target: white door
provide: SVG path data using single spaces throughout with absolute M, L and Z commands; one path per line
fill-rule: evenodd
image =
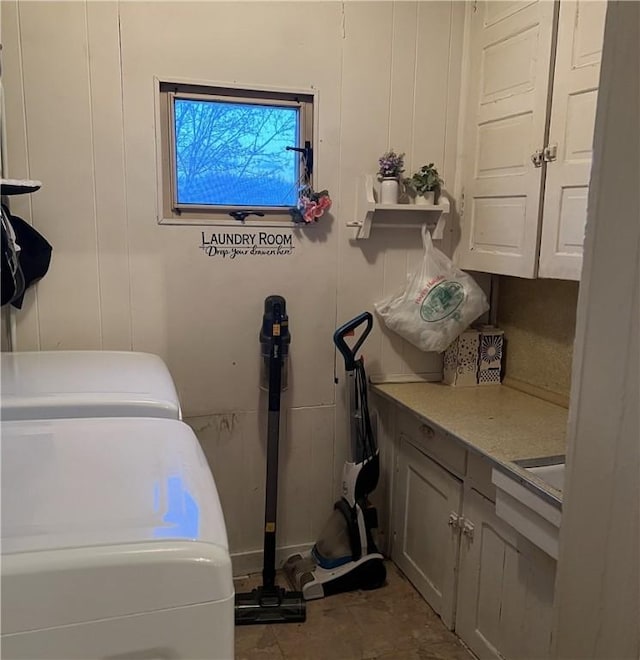
M 454 616 L 456 567 L 458 560 L 459 536 L 455 522 L 460 511 L 462 494 L 462 485 L 460 480 L 454 477 L 417 449 L 401 434 L 394 506 L 394 528 L 392 558 L 426 600 L 441 617 L 446 626 L 453 629 Z
M 549 146 L 556 149 L 556 159 L 547 163 L 539 269 L 539 276 L 544 277 L 579 280 L 582 267 L 582 253 L 586 216 L 588 189 L 591 167 L 593 137 L 606 7 L 606 2 L 590 0 L 564 0 L 560 4 L 556 61 L 553 86 Z
M 569 421 L 567 432 L 567 490 L 564 495 L 556 600 L 554 658 L 640 658 L 640 501 L 639 492 L 640 456 L 638 404 L 640 393 L 640 190 L 640 78 L 637 71 L 640 60 L 640 2 L 612 2 L 608 5 L 595 133 L 593 169 L 590 186 L 583 273 L 578 304 Z
M 463 516 L 458 583 L 458 599 L 456 617 L 456 632 L 481 660 L 496 659 L 548 658 L 550 651 L 555 572 L 556 562 L 496 516 L 494 504 L 474 490 L 469 489 L 464 492 Z
M 456 259 L 463 268 L 531 278 L 536 277 L 539 233 L 539 215 L 542 168 L 534 165 L 531 155 L 544 147 L 554 8 L 554 2 L 528 0 L 519 2 L 479 2 L 467 4 L 467 14 L 470 36 L 467 58 L 467 91 L 463 148 L 463 179 L 464 205 L 461 220 L 461 240 L 456 252 Z

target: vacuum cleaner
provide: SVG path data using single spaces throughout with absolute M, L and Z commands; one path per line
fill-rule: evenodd
M 386 579 L 386 571 L 382 556 L 375 544 L 372 532 L 378 526 L 376 509 L 370 503 L 368 497 L 376 487 L 379 476 L 379 457 L 368 409 L 367 380 L 363 357 L 355 357 L 373 327 L 373 316 L 368 312 L 364 312 L 335 331 L 333 340 L 344 359 L 349 391 L 350 437 L 350 459 L 344 465 L 342 479 L 342 495 L 310 553 L 306 555 L 296 554 L 288 558 L 283 567 L 291 586 L 303 595 L 306 601 L 337 593 L 357 589 L 370 590 L 383 586 Z M 345 337 L 351 335 L 366 322 L 366 326 L 352 348 L 347 345 Z
M 263 359 L 261 380 L 263 387 L 268 384 L 268 417 L 266 487 L 262 586 L 246 593 L 237 593 L 235 597 L 235 625 L 299 622 L 306 621 L 306 604 L 300 591 L 287 591 L 275 584 L 277 491 L 280 405 L 281 391 L 286 388 L 288 352 L 290 337 L 285 299 L 277 295 L 266 297 L 260 338 Z

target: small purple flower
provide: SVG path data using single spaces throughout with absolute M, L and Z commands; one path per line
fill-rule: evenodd
M 399 177 L 404 171 L 404 159 L 405 153 L 400 154 L 396 154 L 393 149 L 384 153 L 379 159 L 379 169 L 378 174 L 380 178 L 389 177 Z

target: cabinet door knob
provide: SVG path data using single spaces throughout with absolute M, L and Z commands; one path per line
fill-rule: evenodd
M 434 437 L 435 435 L 435 430 L 431 427 L 428 425 L 423 423 L 420 427 L 422 434 L 426 437 L 430 439 Z
M 468 540 L 473 540 L 474 534 L 474 525 L 467 520 L 464 520 L 464 521 L 462 525 L 462 534 L 468 537 L 470 539 Z
M 531 159 L 532 162 L 536 168 L 541 168 L 544 161 L 544 157 L 543 150 L 539 149 L 532 154 Z
M 451 527 L 458 528 L 460 527 L 460 518 L 456 513 L 452 512 L 449 515 L 448 521 L 448 525 Z

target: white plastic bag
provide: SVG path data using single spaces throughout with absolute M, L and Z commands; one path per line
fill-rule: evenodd
M 376 311 L 388 327 L 422 350 L 442 352 L 474 321 L 489 308 L 485 294 L 471 276 L 455 267 L 446 255 L 434 247 L 428 229 L 424 225 L 422 232 L 425 253 L 421 266 L 412 274 L 408 276 L 406 284 L 402 289 L 374 305 Z

